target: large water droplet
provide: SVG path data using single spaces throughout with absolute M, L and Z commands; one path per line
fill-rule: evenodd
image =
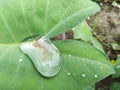
M 82 73 L 81 75 L 84 79 L 87 75 L 85 73 Z
M 98 74 L 95 74 L 94 77 L 97 78 L 98 78 Z
M 37 69 L 43 76 L 50 77 L 55 76 L 60 70 L 61 66 L 61 62 L 59 50 L 48 40 L 43 37 L 41 38 L 37 41 L 28 42 L 24 42 L 20 45 L 20 49 L 31 58 L 32 61 Z

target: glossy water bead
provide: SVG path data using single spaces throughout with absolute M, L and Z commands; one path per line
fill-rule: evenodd
M 41 38 L 37 41 L 28 42 L 24 42 L 20 44 L 20 48 L 23 52 L 29 56 L 36 68 L 40 73 L 41 74 L 44 76 L 49 77 L 55 76 L 60 70 L 62 61 L 61 62 L 59 50 L 57 49 L 55 45 L 54 45 L 48 40 L 43 37 Z

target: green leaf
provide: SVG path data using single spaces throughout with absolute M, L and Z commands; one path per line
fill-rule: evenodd
M 3 43 L 8 43 L 19 42 L 28 37 L 39 34 L 41 35 L 45 35 L 46 33 L 46 37 L 49 38 L 61 33 L 71 28 L 79 23 L 87 17 L 93 14 L 99 10 L 100 9 L 98 5 L 94 3 L 89 0 L 48 0 L 4 0 L 0 0 L 0 32 L 1 30 L 0 37 L 0 42 Z
M 117 59 L 114 66 L 115 70 L 115 74 L 112 75 L 113 79 L 114 78 L 120 77 L 120 54 L 119 56 L 118 54 Z
M 111 87 L 110 85 L 110 90 L 120 90 L 120 83 L 116 82 L 115 82 L 113 83 L 112 83 Z
M 89 44 L 77 41 L 69 40 L 71 41 L 55 41 L 54 43 L 59 49 L 61 53 L 61 59 L 63 60 L 63 64 L 60 73 L 58 74 L 54 77 L 50 78 L 46 78 L 40 75 L 35 68 L 30 59 L 30 58 L 25 55 L 19 50 L 18 45 L 20 44 L 0 44 L 0 86 L 1 90 L 81 90 L 87 86 L 92 84 L 114 73 L 114 69 L 113 68 L 109 62 L 107 57 Z
M 86 22 L 86 21 L 81 22 L 79 25 L 78 25 L 75 27 L 74 28 L 73 32 L 74 30 L 74 38 L 77 39 L 81 39 L 87 42 L 90 42 L 90 38 L 92 37 L 91 29 Z
M 84 21 L 78 25 L 76 27 L 75 26 L 73 31 L 74 33 L 74 38 L 76 39 L 80 39 L 86 42 L 93 44 L 93 46 L 102 52 L 105 53 L 101 43 L 94 37 L 93 36 L 91 30 L 91 29 L 85 21 Z

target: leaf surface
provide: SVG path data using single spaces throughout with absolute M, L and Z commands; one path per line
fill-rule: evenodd
M 61 53 L 61 58 L 63 61 L 61 71 L 55 76 L 51 78 L 47 78 L 40 75 L 35 68 L 30 59 L 30 58 L 23 54 L 18 47 L 19 44 L 9 44 L 7 45 L 1 44 L 0 47 L 0 86 L 2 90 L 64 90 L 62 89 L 69 90 L 81 90 L 87 86 L 92 84 L 108 76 L 109 75 L 114 73 L 114 70 L 107 58 L 106 56 L 90 45 L 89 44 L 77 41 L 69 40 L 71 41 L 55 41 L 54 43 L 59 49 Z
M 3 43 L 8 43 L 19 42 L 23 40 L 28 37 L 40 34 L 40 35 L 44 35 L 48 38 L 50 38 L 54 36 L 70 29 L 74 26 L 80 23 L 80 22 L 96 12 L 100 9 L 98 5 L 94 3 L 89 0 L 58 0 L 24 0 L 3 0 L 5 1 L 0 0 L 0 32 L 1 30 L 0 37 L 0 42 Z
M 52 37 L 56 35 L 73 27 L 78 24 L 83 20 L 90 15 L 91 15 L 99 10 L 99 6 L 89 0 L 58 0 L 5 0 L 0 0 L 0 32 L 1 30 L 0 37 L 0 86 L 1 90 L 77 90 L 85 88 L 88 85 L 90 85 L 100 80 L 113 73 L 115 72 L 107 60 L 106 56 L 105 56 L 98 51 L 94 48 L 87 44 L 74 41 L 59 41 L 54 43 L 59 49 L 61 52 L 61 58 L 63 61 L 63 65 L 59 74 L 52 78 L 47 78 L 40 75 L 35 68 L 29 57 L 25 55 L 21 52 L 19 48 L 19 44 L 25 39 L 32 36 L 37 35 L 44 35 L 48 38 Z M 87 50 L 85 51 L 93 51 L 93 53 L 89 56 L 88 52 L 85 52 L 83 49 Z M 102 66 L 102 70 L 101 68 L 97 66 Z M 96 55 L 98 57 L 93 57 Z M 86 78 L 83 77 L 86 75 Z M 94 63 L 90 62 L 93 61 Z M 94 65 L 91 64 L 96 64 Z

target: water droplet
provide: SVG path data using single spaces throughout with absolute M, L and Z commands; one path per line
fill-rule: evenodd
M 56 75 L 60 70 L 61 68 L 62 62 L 60 58 L 60 54 L 58 49 L 48 40 L 43 37 L 41 38 L 37 41 L 25 42 L 21 43 L 20 48 L 22 51 L 30 57 L 33 63 L 37 69 L 40 73 L 42 75 L 47 77 L 51 77 Z
M 6 49 L 7 52 L 9 49 Z
M 71 57 L 71 54 L 69 54 L 68 57 Z
M 90 63 L 93 64 L 94 64 L 94 62 Z
M 24 59 L 19 59 L 19 62 L 22 62 L 23 60 Z
M 73 32 L 75 29 L 76 28 L 72 28 Z
M 120 67 L 120 65 L 118 65 L 117 64 L 116 69 L 119 69 Z
M 83 73 L 80 75 L 84 78 L 87 76 L 85 75 L 87 74 Z
M 70 74 L 72 73 L 67 73 L 68 76 L 72 75 Z
M 95 74 L 94 77 L 97 78 L 98 78 L 98 74 Z

